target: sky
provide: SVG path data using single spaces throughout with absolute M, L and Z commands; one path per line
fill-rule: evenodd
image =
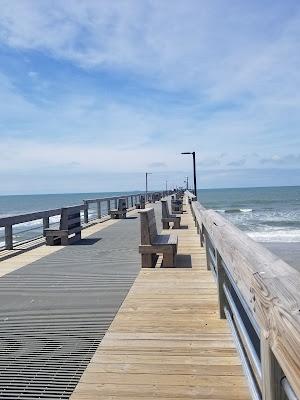
M 151 172 L 149 188 L 158 189 L 167 186 L 183 186 L 186 175 L 192 181 L 192 158 L 180 155 L 182 151 L 196 151 L 198 187 L 206 188 L 289 185 L 300 185 L 300 2 L 296 0 L 200 0 L 41 0 L 0 0 L 0 194 L 112 191 L 144 189 L 145 171 Z

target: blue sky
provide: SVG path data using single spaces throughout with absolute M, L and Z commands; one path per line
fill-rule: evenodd
M 140 189 L 144 187 L 144 171 L 152 171 L 150 179 L 153 188 L 161 188 L 165 183 L 181 185 L 187 174 L 191 177 L 191 159 L 180 155 L 181 151 L 196 151 L 199 187 L 226 187 L 300 184 L 300 2 L 295 0 L 278 1 L 176 0 L 152 0 L 94 1 L 0 0 L 0 153 L 0 193 L 34 193 L 100 191 Z

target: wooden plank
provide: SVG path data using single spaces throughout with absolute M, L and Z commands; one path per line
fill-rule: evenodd
M 190 213 L 184 213 L 181 222 L 189 228 L 178 231 L 180 255 L 186 255 L 192 259 L 191 267 L 170 269 L 160 268 L 141 270 L 136 280 L 73 394 L 70 400 L 107 399 L 144 399 L 194 399 L 245 400 L 250 398 L 248 389 L 239 358 L 226 320 L 219 319 L 217 289 L 216 284 L 211 273 L 206 270 L 205 251 L 200 248 L 199 239 Z

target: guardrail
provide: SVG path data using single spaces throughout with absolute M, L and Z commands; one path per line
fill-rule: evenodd
M 253 399 L 274 400 L 281 400 L 286 399 L 293 400 L 300 399 L 300 273 L 261 245 L 250 238 L 218 213 L 212 210 L 205 209 L 198 201 L 192 201 L 194 196 L 190 192 L 186 192 L 198 232 L 200 236 L 200 245 L 206 247 L 207 263 L 207 268 L 213 272 L 218 288 L 219 312 L 221 318 L 227 318 L 230 327 L 240 356 L 249 385 L 250 391 Z
M 25 242 L 22 240 L 17 243 L 14 239 L 14 227 L 28 222 L 41 221 L 41 224 L 18 232 L 18 234 L 25 233 L 32 231 L 36 232 L 41 231 L 39 235 L 34 236 L 26 241 L 31 241 L 43 237 L 43 230 L 58 222 L 50 223 L 50 218 L 58 216 L 61 214 L 61 208 L 47 210 L 0 218 L 0 228 L 4 228 L 4 235 L 3 237 L 5 244 L 0 250 L 12 250 L 15 244 L 19 244 Z M 129 209 L 135 207 L 136 203 L 140 202 L 141 195 L 145 193 L 134 193 L 136 194 L 122 195 L 103 198 L 83 200 L 83 204 L 80 206 L 83 213 L 83 223 L 86 224 L 95 220 L 103 218 L 109 215 L 109 210 L 112 208 L 117 208 L 118 198 L 125 198 Z M 165 196 L 171 193 L 170 191 L 163 191 L 161 195 Z M 158 192 L 148 192 L 149 196 Z M 93 205 L 95 205 L 97 209 L 93 210 Z
M 6 217 L 0 218 L 0 228 L 4 228 L 4 234 L 5 244 L 4 249 L 9 250 L 13 249 L 15 243 L 13 239 L 14 237 L 13 228 L 14 226 L 29 222 L 41 220 L 42 225 L 32 228 L 26 229 L 18 233 L 28 232 L 32 230 L 37 230 L 40 228 L 44 229 L 49 228 L 50 224 L 50 218 L 57 216 L 61 214 L 61 208 L 57 208 L 48 210 L 35 212 Z M 82 211 L 85 209 L 85 205 L 80 205 Z M 43 235 L 38 235 L 31 239 L 29 239 L 33 240 Z
M 138 194 L 119 196 L 103 198 L 96 199 L 92 199 L 82 200 L 85 206 L 84 215 L 84 223 L 88 223 L 93 220 L 102 218 L 109 215 L 109 211 L 113 208 L 117 208 L 118 199 L 125 198 L 128 209 L 134 207 L 136 203 L 140 202 L 140 200 L 142 193 L 138 193 Z M 96 207 L 96 212 L 90 213 L 93 203 Z

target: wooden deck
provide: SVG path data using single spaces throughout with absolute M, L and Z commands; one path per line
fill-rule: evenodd
M 199 239 L 189 210 L 182 216 L 182 223 L 187 229 L 176 230 L 179 236 L 179 244 L 176 270 L 159 268 L 141 270 L 136 280 L 71 397 L 72 400 L 120 399 L 180 399 L 250 399 L 249 392 L 239 358 L 226 320 L 220 320 L 218 315 L 216 286 L 212 273 L 206 270 L 205 250 L 199 246 Z
M 19 250 L 19 255 L 0 261 L 0 399 L 69 399 L 78 382 L 131 287 L 139 271 L 139 255 L 137 251 L 139 240 L 139 223 L 137 214 L 134 210 L 126 220 L 111 220 L 90 227 L 84 230 L 83 239 L 70 246 L 42 246 L 23 252 Z

